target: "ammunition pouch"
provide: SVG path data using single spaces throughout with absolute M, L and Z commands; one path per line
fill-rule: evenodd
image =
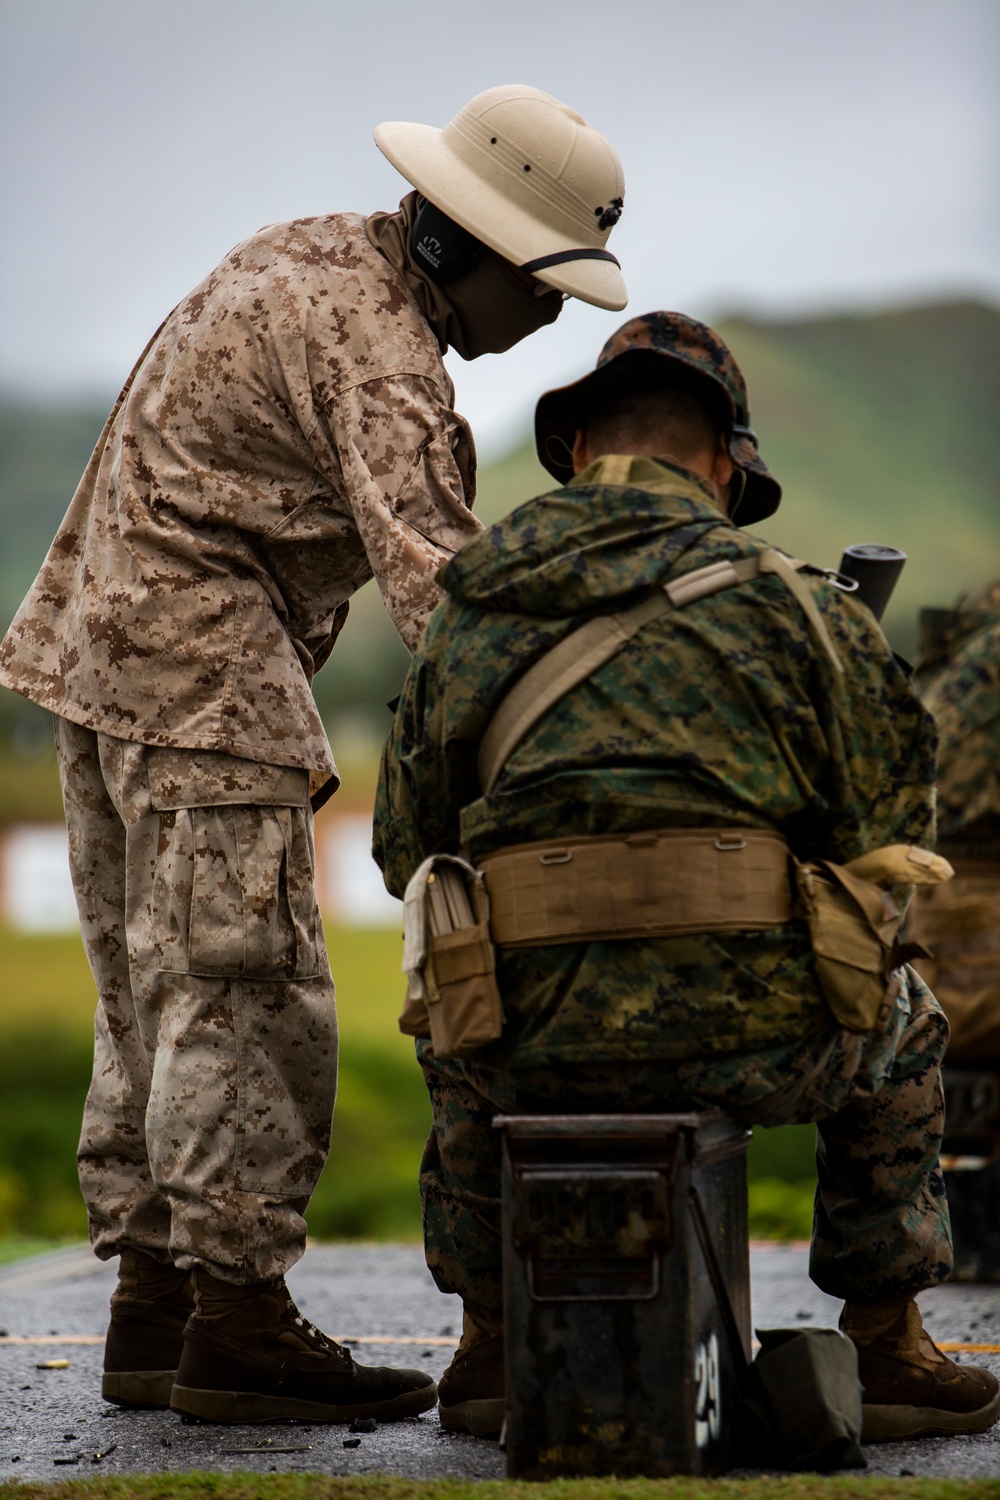
M 443 1058 L 463 1056 L 500 1037 L 504 1017 L 494 970 L 494 949 L 490 939 L 489 902 L 482 876 L 463 859 L 438 854 L 423 862 L 409 883 L 404 898 L 404 968 L 408 976 L 408 992 L 398 1026 L 404 1034 L 430 1038 L 435 1056 Z
M 796 883 L 799 901 L 808 926 L 818 981 L 835 1020 L 848 1031 L 864 1033 L 887 1026 L 896 994 L 893 972 L 909 957 L 926 953 L 917 945 L 899 946 L 898 935 L 905 908 L 896 902 L 890 888 L 936 883 L 952 878 L 949 862 L 925 850 L 905 845 L 894 845 L 872 851 L 843 866 L 829 861 L 796 862 Z

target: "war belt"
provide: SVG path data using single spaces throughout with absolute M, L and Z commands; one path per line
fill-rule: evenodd
M 491 937 L 498 946 L 536 946 L 590 940 L 656 937 L 716 931 L 758 931 L 783 925 L 792 918 L 793 897 L 789 876 L 790 852 L 786 841 L 777 833 L 747 828 L 654 830 L 626 835 L 583 837 L 526 844 L 498 851 L 477 862 L 489 896 Z

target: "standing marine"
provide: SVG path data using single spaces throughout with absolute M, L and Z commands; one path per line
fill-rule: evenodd
M 167 1406 L 213 1421 L 396 1419 L 433 1406 L 436 1386 L 425 1373 L 365 1367 L 298 1314 L 282 1279 L 305 1248 L 305 1210 L 328 1154 L 338 1055 L 335 998 L 314 889 L 312 808 L 339 784 L 310 685 L 332 650 L 355 590 L 374 576 L 402 640 L 412 650 L 440 594 L 436 571 L 482 529 L 472 514 L 476 454 L 441 357 L 449 347 L 468 359 L 505 349 L 557 318 L 565 294 L 615 310 L 627 300 L 618 262 L 605 243 L 623 208 L 622 167 L 607 140 L 561 101 L 518 84 L 480 93 L 442 129 L 400 121 L 379 126 L 376 143 L 413 186 L 395 213 L 325 215 L 268 226 L 239 245 L 163 320 L 125 384 L 39 575 L 0 648 L 0 682 L 53 711 L 80 922 L 99 995 L 94 1066 L 78 1157 L 95 1254 L 121 1260 L 105 1354 L 104 1396 L 125 1406 Z
M 926 849 L 933 839 L 935 728 L 867 609 L 819 571 L 793 561 L 742 528 L 774 513 L 782 492 L 759 454 L 742 373 L 719 334 L 688 317 L 660 311 L 628 322 L 607 343 L 592 374 L 540 399 L 535 420 L 539 457 L 561 487 L 522 506 L 463 549 L 440 573 L 445 592 L 412 662 L 384 759 L 376 812 L 375 851 L 391 891 L 415 898 L 433 857 L 463 853 L 487 891 L 503 1026 L 498 1038 L 463 1056 L 417 1042 L 434 1114 L 421 1171 L 427 1261 L 439 1287 L 464 1299 L 463 1340 L 438 1389 L 444 1426 L 495 1433 L 505 1404 L 497 1114 L 645 1111 L 719 1107 L 746 1124 L 817 1123 L 818 1186 L 810 1268 L 815 1283 L 844 1302 L 840 1325 L 857 1346 L 868 1439 L 985 1430 L 1000 1416 L 1000 1387 L 992 1372 L 950 1361 L 924 1334 L 915 1294 L 946 1279 L 953 1261 L 939 1155 L 946 1020 L 929 990 L 901 960 L 896 937 L 912 884 L 946 878 L 949 867 Z M 422 965 L 406 963 L 433 1016 L 448 1002 L 453 949 L 426 941 Z M 562 675 L 520 699 L 517 690 L 548 658 Z
M 955 868 L 955 879 L 944 886 L 919 891 L 908 922 L 909 935 L 932 950 L 933 958 L 921 960 L 920 968 L 943 1007 L 952 1028 L 947 1060 L 1000 1064 L 1000 580 L 964 595 L 954 609 L 925 609 L 921 614 L 916 682 L 938 726 L 938 848 Z

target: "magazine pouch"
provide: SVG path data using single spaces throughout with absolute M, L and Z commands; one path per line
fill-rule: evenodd
M 865 1033 L 888 1024 L 896 989 L 892 981 L 893 971 L 908 957 L 924 951 L 917 948 L 901 949 L 897 940 L 910 888 L 916 884 L 934 884 L 951 878 L 952 870 L 948 862 L 924 849 L 903 845 L 894 845 L 872 851 L 842 866 L 829 861 L 796 863 L 797 892 L 809 930 L 818 980 L 836 1021 L 850 1032 Z M 901 905 L 893 894 L 903 886 Z
M 430 1038 L 435 1056 L 443 1058 L 464 1056 L 499 1038 L 503 1024 L 503 1012 L 495 975 L 494 951 L 489 932 L 489 902 L 482 876 L 467 862 L 455 856 L 438 855 L 424 861 L 410 881 L 404 899 L 404 968 L 408 976 L 408 994 L 398 1025 L 405 1034 Z

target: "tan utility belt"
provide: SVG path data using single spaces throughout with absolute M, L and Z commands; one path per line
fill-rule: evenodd
M 790 852 L 785 840 L 775 832 L 745 828 L 657 830 L 626 835 L 585 837 L 541 842 L 500 850 L 478 862 L 489 899 L 491 937 L 500 946 L 541 946 L 579 940 L 638 938 L 715 931 L 754 931 L 779 926 L 791 920 L 793 899 L 789 876 Z
M 437 855 L 424 861 L 409 882 L 404 903 L 404 967 L 410 982 L 399 1029 L 408 1035 L 430 1036 L 437 1057 L 465 1056 L 501 1037 L 504 1013 L 495 975 L 494 948 L 716 932 L 762 931 L 801 916 L 808 928 L 818 982 L 837 1022 L 858 1033 L 888 1024 L 901 980 L 897 971 L 905 956 L 897 944 L 902 911 L 891 895 L 892 886 L 935 885 L 952 877 L 950 864 L 927 850 L 903 845 L 880 847 L 842 866 L 829 861 L 797 862 L 782 837 L 770 831 L 731 827 L 722 829 L 661 830 L 609 837 L 585 837 L 523 845 L 489 855 L 475 868 L 459 856 Z

